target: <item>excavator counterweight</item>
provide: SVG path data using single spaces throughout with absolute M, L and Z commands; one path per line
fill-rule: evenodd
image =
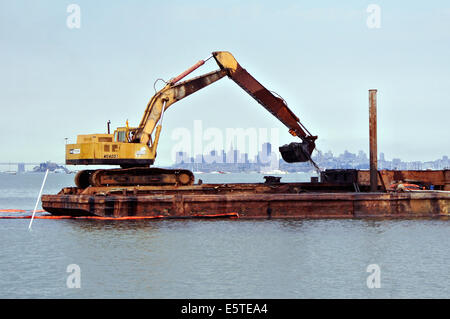
M 192 172 L 185 170 L 172 170 L 148 167 L 154 163 L 165 111 L 174 103 L 199 90 L 227 76 L 236 83 L 287 127 L 292 135 L 300 138 L 302 142 L 282 146 L 279 149 L 284 160 L 289 163 L 310 161 L 315 165 L 311 158 L 317 136 L 313 136 L 306 130 L 297 117 L 288 107 L 284 100 L 267 89 L 262 85 L 242 67 L 238 63 L 231 53 L 224 51 L 216 51 L 211 54 L 221 69 L 181 82 L 179 81 L 201 66 L 209 59 L 201 60 L 178 76 L 168 81 L 162 89 L 155 93 L 148 103 L 139 126 L 135 128 L 126 127 L 117 129 L 113 134 L 101 134 L 79 135 L 76 144 L 66 144 L 66 164 L 83 165 L 121 165 L 120 169 L 107 169 L 79 171 L 75 179 L 76 185 L 81 188 L 92 186 L 137 185 L 189 185 L 195 181 Z

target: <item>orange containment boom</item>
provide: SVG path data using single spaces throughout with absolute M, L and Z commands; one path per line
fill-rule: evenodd
M 206 214 L 196 214 L 189 216 L 180 216 L 174 217 L 162 215 L 150 216 L 129 216 L 115 217 L 93 216 L 81 216 L 59 215 L 43 215 L 35 216 L 34 219 L 81 219 L 104 220 L 133 220 L 156 219 L 165 219 L 170 218 L 174 219 L 204 218 L 239 218 L 239 214 L 234 212 L 230 213 Z M 31 219 L 33 215 L 13 215 L 1 216 L 0 214 L 0 219 Z M 0 212 L 19 213 L 28 212 L 25 210 L 10 209 L 8 210 L 0 210 Z M 42 210 L 38 212 L 46 212 Z

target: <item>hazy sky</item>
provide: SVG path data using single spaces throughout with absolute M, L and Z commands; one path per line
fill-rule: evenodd
M 265 86 L 281 95 L 313 135 L 319 135 L 317 149 L 338 154 L 346 150 L 356 152 L 361 149 L 368 152 L 368 89 L 378 88 L 378 150 L 388 158 L 399 157 L 405 160 L 431 160 L 450 154 L 450 3 L 446 1 L 344 1 L 246 1 L 10 1 L 0 0 L 0 128 L 1 162 L 15 161 L 36 162 L 48 160 L 63 162 L 65 138 L 74 143 L 78 134 L 106 132 L 106 120 L 111 120 L 112 127 L 123 126 L 128 118 L 131 126 L 138 125 L 149 98 L 154 94 L 153 84 L 157 78 L 170 79 L 213 51 L 224 50 L 232 52 L 240 64 Z M 280 144 L 295 141 L 284 126 L 229 79 L 224 79 L 174 105 L 167 111 L 156 164 L 163 165 L 170 163 L 171 150 L 176 141 L 172 137 L 173 131 L 180 128 L 193 129 L 194 120 L 201 120 L 204 128 L 271 128 L 280 128 Z M 81 27 L 70 29 L 67 25 L 67 8 L 71 3 L 79 5 L 81 12 Z M 374 3 L 380 7 L 380 28 L 369 28 L 367 7 Z M 218 68 L 213 59 L 192 75 L 199 75 Z

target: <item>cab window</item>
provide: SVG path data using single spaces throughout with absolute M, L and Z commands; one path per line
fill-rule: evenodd
M 115 135 L 116 135 L 115 138 L 117 142 L 126 142 L 126 132 L 124 131 L 117 131 Z

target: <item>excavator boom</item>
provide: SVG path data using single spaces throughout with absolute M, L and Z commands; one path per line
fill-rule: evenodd
M 152 134 L 157 124 L 161 119 L 163 114 L 168 107 L 174 103 L 203 88 L 217 81 L 226 75 L 226 71 L 222 70 L 217 70 L 191 79 L 183 82 L 177 83 L 169 82 L 165 87 L 155 94 L 149 102 L 145 111 L 142 119 L 135 135 L 133 141 L 145 144 L 149 142 Z
M 291 134 L 300 138 L 303 143 L 293 143 L 280 147 L 280 151 L 284 160 L 288 162 L 299 162 L 312 161 L 310 156 L 315 147 L 315 141 L 318 136 L 313 136 L 303 127 L 298 118 L 288 107 L 285 101 L 268 90 L 243 68 L 241 67 L 232 54 L 226 51 L 215 51 L 212 55 L 221 69 L 183 82 L 177 83 L 180 80 L 192 72 L 205 63 L 205 60 L 201 60 L 190 68 L 168 82 L 165 87 L 155 94 L 148 104 L 133 141 L 146 144 L 152 140 L 151 136 L 157 124 L 161 119 L 166 109 L 172 104 L 220 79 L 226 75 L 236 83 L 274 116 L 281 121 L 284 125 L 288 127 Z M 160 131 L 157 128 L 152 148 L 157 146 Z

